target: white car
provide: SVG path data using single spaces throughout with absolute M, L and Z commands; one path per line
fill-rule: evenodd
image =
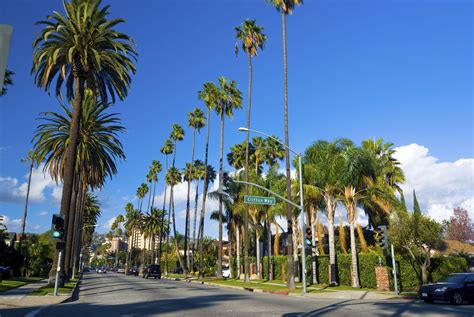
M 228 267 L 223 267 L 222 273 L 223 277 L 228 278 L 230 277 L 230 268 Z

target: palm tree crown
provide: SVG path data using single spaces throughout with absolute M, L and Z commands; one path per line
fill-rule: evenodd
M 246 19 L 241 26 L 237 26 L 235 29 L 236 33 L 236 39 L 242 43 L 242 48 L 245 52 L 251 56 L 256 56 L 258 48 L 263 49 L 266 41 L 266 35 L 262 33 L 263 27 L 256 25 L 255 20 L 250 20 Z M 236 42 L 235 49 L 236 55 L 238 52 L 238 46 Z
M 49 92 L 51 85 L 56 78 L 55 92 L 56 96 L 61 96 L 61 87 L 65 84 L 68 99 L 72 99 L 75 93 L 73 87 L 75 78 L 82 78 L 89 88 L 100 93 L 102 99 L 106 101 L 109 94 L 115 103 L 115 94 L 122 100 L 126 97 L 131 81 L 130 72 L 134 74 L 136 70 L 132 60 L 136 61 L 137 54 L 133 46 L 133 40 L 125 34 L 115 31 L 113 27 L 125 21 L 122 19 L 107 19 L 109 12 L 109 5 L 100 9 L 101 0 L 73 0 L 69 2 L 63 1 L 65 16 L 56 11 L 44 21 L 36 22 L 44 27 L 33 42 L 34 52 L 32 71 L 36 85 Z

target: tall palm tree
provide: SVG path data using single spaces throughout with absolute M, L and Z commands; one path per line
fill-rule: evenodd
M 149 190 L 149 188 L 147 184 L 145 183 L 141 183 L 141 184 L 137 189 L 136 193 L 137 199 L 137 209 L 141 212 L 142 212 L 142 208 L 143 200 L 148 192 Z
M 215 103 L 215 112 L 220 118 L 220 149 L 219 172 L 219 188 L 222 188 L 223 174 L 223 159 L 224 137 L 224 120 L 225 116 L 232 117 L 235 109 L 240 109 L 242 106 L 242 98 L 241 93 L 237 88 L 237 84 L 235 81 L 227 82 L 226 77 L 218 77 L 219 86 L 217 96 Z M 219 236 L 218 259 L 217 277 L 222 278 L 222 203 L 222 197 L 219 200 Z
M 282 23 L 283 55 L 283 71 L 284 105 L 284 118 L 285 140 L 285 145 L 289 148 L 288 118 L 288 96 L 287 73 L 287 59 L 286 36 L 286 16 L 292 13 L 296 5 L 302 4 L 303 0 L 266 0 L 266 2 L 271 4 L 281 13 Z M 294 278 L 294 271 L 293 273 L 294 265 L 291 254 L 293 253 L 293 241 L 291 237 L 291 229 L 289 229 L 288 250 L 288 276 L 287 287 L 291 289 L 295 289 Z M 287 147 L 285 152 L 286 170 L 286 175 L 287 179 L 286 184 L 286 189 L 287 199 L 291 201 L 291 183 L 290 164 L 289 151 Z M 292 212 L 291 204 L 287 204 L 287 214 L 288 228 L 292 228 L 291 218 Z
M 13 82 L 12 77 L 15 73 L 12 71 L 8 69 L 6 69 L 4 78 L 3 87 L 1 91 L 0 92 L 0 97 L 5 95 L 6 94 L 8 90 L 6 86 L 13 85 Z
M 151 210 L 154 206 L 154 202 L 156 190 L 156 185 L 158 181 L 158 173 L 160 173 L 162 169 L 162 166 L 160 162 L 156 160 L 152 160 L 152 165 L 149 167 L 149 171 L 146 177 L 146 178 L 150 185 L 150 192 L 148 205 L 147 210 L 151 211 Z
M 266 40 L 266 36 L 263 32 L 263 27 L 257 25 L 254 20 L 250 20 L 246 19 L 241 26 L 235 28 L 237 41 L 242 43 L 242 49 L 247 53 L 249 69 L 248 94 L 247 125 L 247 129 L 250 129 L 251 107 L 252 82 L 253 78 L 253 74 L 252 57 L 257 55 L 258 49 L 263 49 Z M 245 277 L 246 284 L 250 281 L 249 276 L 248 244 L 248 205 L 245 206 L 244 225 L 244 255 Z M 246 178 L 245 178 L 248 183 L 249 149 L 249 131 L 246 132 L 246 159 L 245 163 Z M 236 56 L 238 52 L 238 45 L 236 42 L 235 48 Z M 246 193 L 248 196 L 248 185 L 246 185 Z
M 22 251 L 22 241 L 24 240 L 25 236 L 25 231 L 27 215 L 27 212 L 29 196 L 31 183 L 32 171 L 35 164 L 39 164 L 39 159 L 37 153 L 36 153 L 32 150 L 30 150 L 27 157 L 21 159 L 22 164 L 23 163 L 29 163 L 29 176 L 28 180 L 27 191 L 25 201 L 25 205 L 23 218 L 22 223 L 22 231 L 19 243 L 19 249 L 21 253 Z
M 117 135 L 125 130 L 116 113 L 107 113 L 110 105 L 99 100 L 90 90 L 86 90 L 83 101 L 79 134 L 73 192 L 70 211 L 66 224 L 67 231 L 64 263 L 65 271 L 68 272 L 73 254 L 72 250 L 75 241 L 79 241 L 80 237 L 79 232 L 85 196 L 88 187 L 92 190 L 102 187 L 106 179 L 113 176 L 117 171 L 116 161 L 125 158 L 122 146 Z M 67 148 L 70 141 L 70 134 L 73 114 L 67 106 L 61 105 L 64 114 L 49 112 L 42 113 L 42 123 L 38 126 L 33 138 L 35 151 L 39 160 L 46 162 L 43 171 L 47 171 L 56 182 L 65 178 Z
M 200 133 L 200 131 L 205 125 L 206 118 L 203 111 L 197 107 L 193 111 L 188 113 L 188 126 L 193 129 L 193 136 L 191 158 L 191 163 L 189 163 L 189 173 L 186 173 L 187 177 L 187 193 L 186 212 L 185 227 L 184 246 L 185 268 L 186 274 L 188 269 L 190 269 L 189 249 L 189 245 L 190 215 L 190 193 L 191 183 L 194 178 L 194 170 L 193 172 L 194 164 L 195 142 L 196 132 Z
M 136 60 L 137 54 L 133 46 L 133 40 L 125 34 L 116 31 L 112 28 L 125 20 L 121 19 L 107 19 L 109 12 L 109 6 L 100 9 L 101 0 L 73 0 L 63 3 L 65 16 L 56 11 L 45 21 L 40 21 L 36 23 L 45 27 L 37 35 L 33 43 L 34 50 L 32 72 L 34 76 L 34 83 L 49 93 L 52 83 L 56 81 L 54 92 L 57 96 L 61 96 L 63 83 L 66 87 L 66 98 L 72 100 L 73 109 L 70 130 L 70 137 L 65 155 L 65 164 L 60 214 L 68 218 L 73 188 L 74 174 L 76 166 L 77 151 L 83 99 L 85 86 L 101 94 L 101 98 L 105 103 L 109 96 L 115 101 L 115 93 L 122 100 L 126 97 L 131 81 L 130 73 L 135 73 L 135 67 L 132 60 Z M 50 275 L 50 284 L 53 281 L 57 264 L 57 253 L 56 251 Z
M 204 277 L 203 272 L 203 239 L 206 200 L 207 198 L 208 186 L 210 182 L 208 179 L 208 172 L 207 174 L 209 148 L 210 126 L 211 110 L 216 106 L 216 102 L 218 94 L 218 90 L 214 83 L 210 82 L 206 82 L 203 86 L 202 90 L 198 92 L 198 99 L 203 100 L 208 111 L 207 114 L 206 135 L 205 156 L 204 164 L 206 171 L 204 178 L 203 199 L 201 208 L 200 223 L 198 236 L 202 237 L 198 239 L 200 242 L 199 247 L 200 251 L 199 270 L 199 276 L 201 279 Z
M 161 261 L 162 249 L 162 239 L 164 235 L 164 227 L 165 223 L 164 218 L 166 214 L 166 205 L 167 187 L 166 176 L 168 173 L 168 155 L 172 154 L 174 150 L 173 144 L 170 139 L 167 139 L 164 144 L 160 150 L 161 153 L 165 155 L 165 179 L 164 186 L 165 184 L 164 193 L 163 206 L 162 210 L 163 210 L 160 230 L 159 251 L 158 257 L 159 261 Z M 168 211 L 168 224 L 170 215 L 169 210 Z M 168 233 L 168 231 L 167 230 L 166 233 L 166 237 Z M 165 269 L 165 273 L 167 274 L 167 272 Z M 164 268 L 167 269 L 167 267 Z
M 172 166 L 168 171 L 166 178 L 167 183 L 170 188 L 170 200 L 169 211 L 172 215 L 172 219 L 174 240 L 175 246 L 180 267 L 184 267 L 179 251 L 178 238 L 177 240 L 178 234 L 176 228 L 175 208 L 174 203 L 174 197 L 173 187 L 177 185 L 181 182 L 182 176 L 178 169 Z M 166 256 L 165 265 L 167 268 L 168 255 L 169 233 L 167 236 L 166 248 L 167 248 L 166 252 Z M 168 228 L 170 224 L 168 221 Z
M 203 180 L 207 171 L 203 162 L 199 160 L 195 160 L 193 169 L 194 173 L 194 179 L 196 180 L 195 195 L 194 207 L 193 228 L 192 248 L 191 267 L 194 273 L 195 270 L 194 258 L 196 251 L 196 234 L 197 212 L 198 205 L 199 189 L 199 182 Z

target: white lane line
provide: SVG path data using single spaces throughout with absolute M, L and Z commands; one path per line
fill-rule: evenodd
M 45 305 L 47 306 L 43 306 L 38 309 L 35 310 L 30 312 L 31 313 L 26 314 L 25 317 L 34 317 L 42 310 L 52 305 Z

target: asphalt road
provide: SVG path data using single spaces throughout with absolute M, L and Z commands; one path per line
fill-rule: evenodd
M 207 285 L 177 281 L 146 279 L 133 276 L 127 276 L 111 273 L 104 275 L 93 273 L 86 273 L 83 278 L 78 298 L 71 302 L 47 307 L 38 312 L 30 313 L 29 316 L 68 317 L 100 317 L 119 316 L 123 317 L 152 316 L 335 316 L 474 316 L 474 305 L 453 306 L 446 304 L 426 304 L 417 300 L 341 300 L 318 298 L 304 298 L 263 294 L 223 288 Z M 21 311 L 10 310 L 4 314 L 0 310 L 0 316 L 24 316 L 25 312 Z

